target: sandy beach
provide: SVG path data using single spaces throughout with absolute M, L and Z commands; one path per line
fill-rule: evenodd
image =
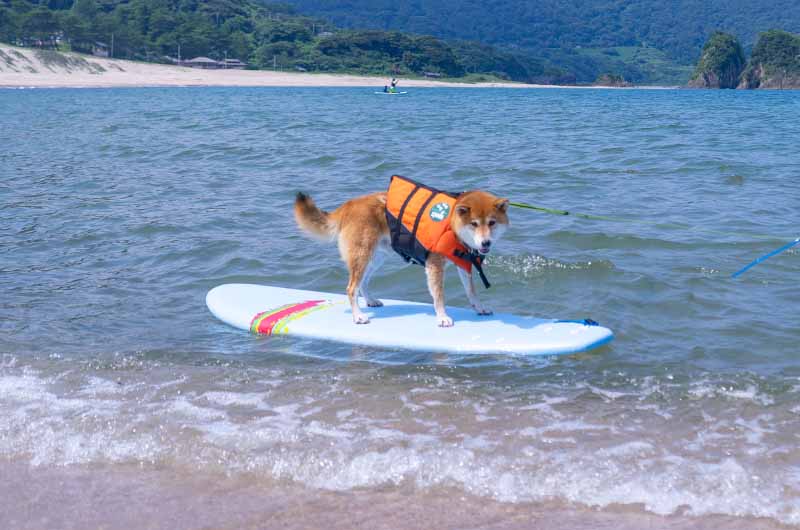
M 387 84 L 387 77 L 257 70 L 239 70 L 235 69 L 211 70 L 98 57 L 74 53 L 64 53 L 17 47 L 0 43 L 0 88 L 54 88 L 59 87 L 82 88 L 197 86 L 290 87 L 375 87 L 379 89 Z M 425 79 L 401 79 L 401 88 L 418 87 L 547 88 L 612 88 L 616 89 L 635 88 L 662 89 L 675 87 L 606 87 L 529 84 L 514 82 L 482 82 L 476 83 L 429 80 Z
M 0 87 L 133 87 L 156 86 L 264 86 L 287 87 L 357 87 L 361 86 L 382 87 L 388 82 L 386 78 L 353 75 L 228 69 L 224 70 L 209 70 L 107 58 L 71 53 L 42 52 L 38 50 L 0 44 Z M 550 85 L 533 85 L 518 83 L 460 83 L 413 79 L 402 79 L 402 87 L 506 87 L 523 88 L 550 87 Z

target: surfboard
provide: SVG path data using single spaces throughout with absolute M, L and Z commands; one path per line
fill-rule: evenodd
M 350 306 L 345 295 L 251 284 L 224 284 L 210 290 L 206 297 L 206 304 L 213 315 L 231 326 L 257 334 L 277 336 L 286 335 L 384 348 L 434 352 L 467 353 L 503 353 L 525 355 L 549 355 L 577 353 L 595 348 L 612 340 L 613 332 L 591 320 L 557 320 L 499 313 L 481 317 L 471 310 L 447 307 L 448 314 L 455 320 L 454 327 L 438 328 L 432 304 L 383 299 L 384 307 L 361 307 L 370 318 L 369 324 L 353 324 Z
M 393 95 L 403 95 L 408 93 L 407 91 L 393 92 L 388 92 L 378 91 L 373 92 L 376 94 Z

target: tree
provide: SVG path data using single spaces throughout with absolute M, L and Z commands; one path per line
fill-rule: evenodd
M 298 55 L 298 49 L 296 43 L 284 42 L 277 42 L 275 43 L 268 43 L 264 44 L 257 49 L 254 55 L 256 63 L 263 68 L 272 68 L 275 61 L 281 66 L 285 66 Z
M 157 39 L 163 35 L 173 32 L 180 22 L 175 13 L 163 8 L 157 8 L 150 14 L 149 21 L 149 37 L 152 39 Z
M 17 39 L 17 19 L 12 10 L 4 7 L 0 7 L 0 41 L 13 42 Z
M 72 6 L 71 11 L 80 18 L 89 22 L 94 20 L 99 10 L 95 0 L 75 0 Z
M 306 26 L 296 23 L 284 23 L 280 24 L 277 24 L 270 28 L 268 35 L 268 40 L 271 42 L 290 42 L 307 41 L 311 39 L 311 32 Z
M 92 52 L 92 46 L 95 39 L 89 24 L 85 22 L 79 17 L 71 12 L 67 12 L 61 17 L 60 26 L 64 33 L 64 36 L 68 39 L 73 50 L 86 53 Z
M 52 10 L 69 10 L 73 4 L 73 0 L 47 0 L 47 7 Z
M 32 38 L 42 42 L 49 41 L 53 41 L 54 35 L 59 29 L 58 21 L 51 11 L 43 7 L 39 7 L 29 12 L 23 17 L 21 27 L 24 38 Z
M 228 39 L 228 56 L 231 58 L 235 58 L 247 62 L 252 52 L 252 43 L 248 35 L 242 32 L 233 32 Z

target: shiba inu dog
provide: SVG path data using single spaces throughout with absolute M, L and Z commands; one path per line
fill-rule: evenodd
M 455 194 L 440 191 L 400 176 L 393 176 L 389 190 L 351 199 L 329 214 L 318 208 L 311 197 L 301 192 L 297 194 L 294 209 L 297 224 L 308 233 L 323 240 L 337 240 L 340 254 L 349 271 L 349 280 L 346 291 L 352 310 L 353 319 L 356 324 L 368 324 L 370 319 L 359 309 L 358 296 L 362 296 L 369 307 L 382 307 L 382 302 L 369 294 L 369 282 L 375 270 L 379 268 L 389 250 L 393 249 L 408 261 L 424 265 L 438 325 L 442 327 L 453 327 L 453 320 L 446 314 L 444 294 L 444 268 L 447 260 L 457 264 L 459 275 L 471 305 L 479 315 L 488 315 L 493 312 L 481 304 L 477 297 L 472 278 L 472 269 L 477 269 L 484 283 L 488 287 L 481 265 L 485 257 L 509 225 L 507 210 L 509 201 L 484 191 L 471 191 Z

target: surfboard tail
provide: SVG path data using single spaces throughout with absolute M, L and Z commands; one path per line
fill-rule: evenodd
M 335 237 L 337 229 L 336 224 L 331 217 L 329 213 L 322 210 L 318 207 L 310 196 L 302 192 L 298 192 L 296 196 L 294 207 L 295 218 L 299 227 L 311 235 L 323 241 L 330 241 Z

